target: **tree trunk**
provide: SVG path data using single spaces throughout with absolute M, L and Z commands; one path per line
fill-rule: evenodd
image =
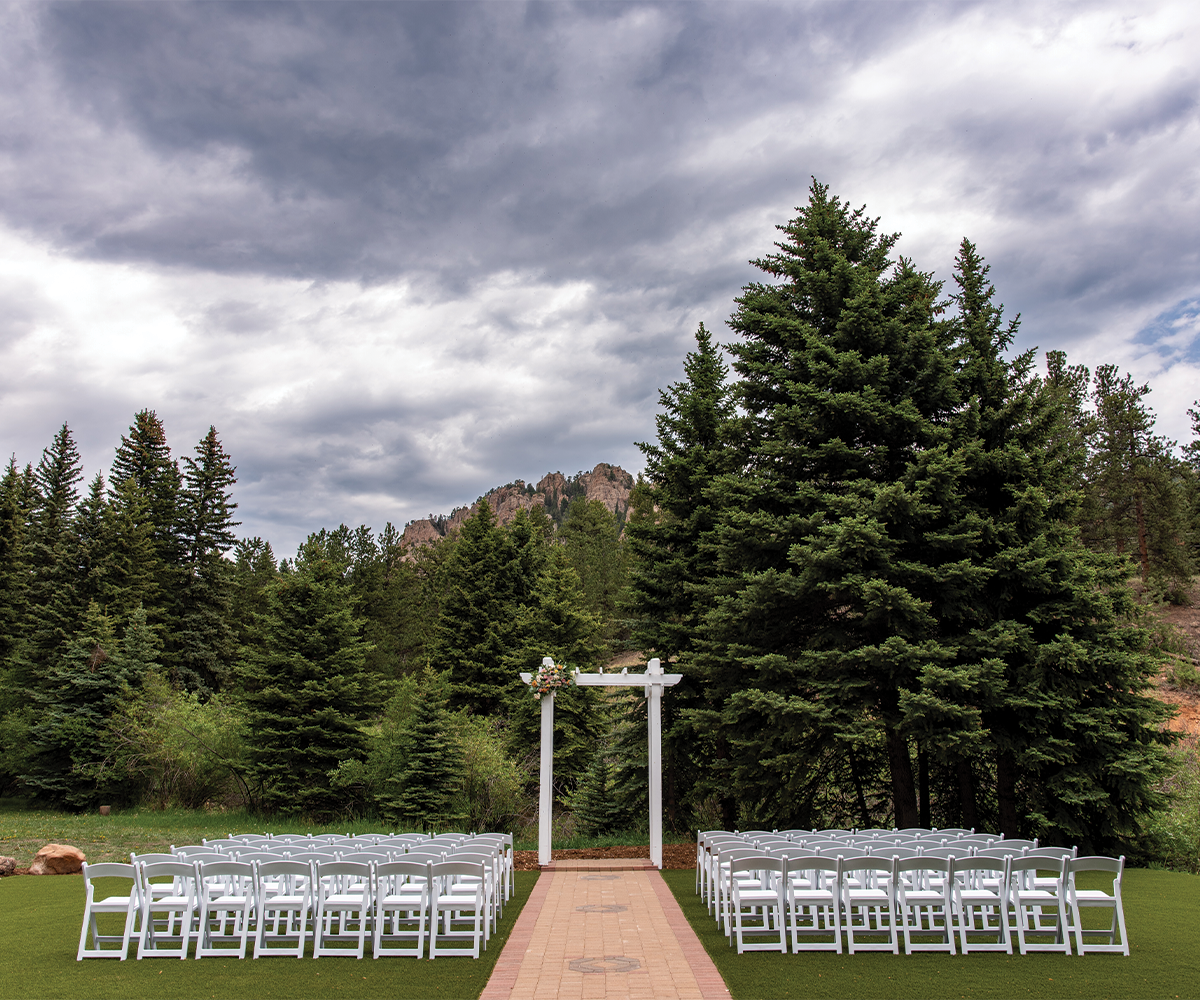
M 962 826 L 972 829 L 978 829 L 979 824 L 974 785 L 974 777 L 969 762 L 964 758 L 959 756 L 956 768 L 960 801 Z
M 928 754 L 923 742 L 918 747 L 918 770 L 920 815 L 919 826 L 930 829 L 931 823 L 931 810 L 929 784 L 929 769 Z
M 1017 773 L 1015 757 L 1010 750 L 1001 750 L 997 756 L 997 793 L 999 809 L 999 823 L 1001 832 L 1007 837 L 1019 837 L 1019 829 L 1015 788 Z
M 859 771 L 857 755 L 852 746 L 849 750 L 849 759 L 852 776 L 856 791 L 857 801 L 860 812 L 862 827 L 867 828 L 872 825 L 863 789 L 861 776 Z
M 894 808 L 894 823 L 899 828 L 917 827 L 919 823 L 919 818 L 912 765 L 907 738 L 896 729 L 887 729 L 887 747 L 891 774 Z

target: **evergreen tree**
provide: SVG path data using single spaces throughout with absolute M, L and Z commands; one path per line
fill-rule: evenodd
M 103 795 L 123 797 L 121 789 L 105 782 L 97 767 L 104 761 L 106 749 L 104 739 L 108 719 L 128 697 L 138 681 L 138 664 L 121 658 L 112 620 L 92 601 L 77 633 L 39 687 L 30 694 L 36 706 L 36 720 L 29 730 L 29 768 L 21 777 L 22 786 L 35 799 L 50 805 L 76 810 L 93 807 Z
M 64 423 L 50 446 L 45 450 L 32 476 L 27 613 L 23 642 L 14 657 L 11 679 L 16 686 L 23 689 L 35 684 L 51 670 L 64 646 L 74 635 L 86 611 L 79 590 L 79 541 L 73 524 L 83 467 L 69 427 Z
M 718 512 L 706 491 L 717 475 L 732 472 L 736 453 L 724 439 L 733 413 L 725 363 L 702 323 L 696 333 L 696 348 L 684 361 L 684 380 L 659 393 L 661 411 L 656 417 L 657 443 L 638 445 L 646 457 L 645 478 L 634 487 L 626 533 L 631 557 L 628 608 L 634 619 L 632 642 L 647 655 L 674 663 L 684 678 L 663 701 L 663 800 L 667 827 L 680 831 L 690 822 L 683 808 L 712 755 L 726 756 L 724 749 L 709 746 L 709 726 L 697 721 L 710 718 L 719 707 L 706 702 L 691 660 L 701 621 L 707 609 L 706 589 L 718 573 L 706 545 L 711 545 Z M 621 758 L 619 788 L 630 789 L 644 785 L 645 710 L 638 712 L 628 746 L 642 748 Z
M 232 598 L 228 621 L 233 631 L 238 648 L 252 643 L 257 635 L 258 617 L 266 614 L 269 588 L 278 578 L 278 568 L 270 543 L 257 536 L 250 539 L 237 540 L 233 553 Z
M 91 596 L 114 618 L 123 620 L 140 606 L 150 622 L 161 623 L 165 616 L 165 596 L 162 589 L 164 574 L 158 548 L 155 542 L 155 527 L 151 515 L 149 498 L 133 478 L 128 478 L 111 486 L 91 551 L 90 582 Z M 83 506 L 88 507 L 90 526 L 93 500 L 90 496 Z M 161 635 L 162 624 L 151 625 Z
M 460 824 L 465 817 L 456 813 L 454 807 L 463 769 L 457 746 L 448 734 L 449 718 L 442 692 L 432 669 L 426 668 L 423 682 L 418 685 L 410 716 L 401 734 L 399 750 L 402 763 L 398 772 L 386 780 L 383 791 L 377 800 L 385 820 L 390 824 L 408 829 L 425 830 L 442 830 Z
M 717 477 L 712 498 L 721 508 L 715 556 L 723 572 L 706 625 L 708 646 L 701 659 L 714 700 L 723 706 L 719 730 L 729 749 L 718 779 L 742 790 L 745 820 L 785 822 L 815 792 L 809 783 L 814 764 L 837 747 L 883 744 L 887 751 L 895 823 L 914 827 L 919 819 L 910 741 L 915 735 L 906 709 L 912 699 L 930 700 L 953 712 L 927 684 L 957 653 L 939 640 L 933 606 L 945 588 L 962 588 L 972 572 L 959 531 L 946 522 L 939 498 L 959 471 L 946 451 L 948 419 L 959 404 L 949 357 L 948 330 L 934 319 L 938 285 L 903 259 L 894 264 L 888 257 L 897 237 L 877 235 L 876 222 L 849 208 L 814 181 L 808 205 L 785 227 L 779 252 L 755 263 L 783 283 L 748 285 L 729 324 L 742 339 L 729 347 L 737 372 L 744 473 Z
M 146 604 L 151 625 L 163 627 L 167 640 L 166 657 L 169 664 L 173 663 L 176 654 L 175 639 L 184 572 L 184 556 L 180 522 L 180 499 L 181 479 L 178 467 L 171 455 L 162 421 L 152 409 L 137 412 L 127 435 L 123 435 L 110 471 L 110 483 L 117 488 L 131 478 L 144 497 L 156 556 L 155 582 L 159 592 L 155 601 Z
M 512 611 L 524 600 L 535 581 L 525 573 L 508 536 L 496 522 L 489 504 L 483 499 L 474 513 L 465 520 L 445 568 L 445 590 L 429 653 L 434 668 L 450 670 L 453 684 L 452 708 L 468 708 L 474 715 L 499 712 L 506 700 L 506 693 L 520 687 L 520 680 L 505 664 L 510 648 Z
M 363 759 L 366 741 L 360 727 L 376 710 L 378 691 L 364 664 L 370 647 L 361 638 L 362 622 L 353 612 L 353 598 L 342 576 L 344 567 L 326 560 L 312 561 L 301 558 L 266 589 L 266 612 L 256 616 L 252 644 L 245 648 L 240 666 L 249 731 L 254 734 L 249 771 L 255 782 L 259 805 L 267 814 L 303 815 L 325 820 L 341 813 L 341 796 L 331 787 L 329 775 L 342 761 Z
M 224 555 L 235 544 L 233 512 L 237 506 L 231 499 L 231 488 L 236 481 L 234 469 L 213 426 L 195 448 L 196 458 L 184 456 L 184 479 L 179 495 L 179 523 L 183 552 L 183 576 L 178 609 L 178 631 L 174 641 L 173 678 L 178 685 L 204 693 L 219 690 L 226 681 L 235 653 L 235 638 L 229 620 L 233 573 Z
M 1136 385 L 1128 374 L 1121 378 L 1115 365 L 1102 365 L 1097 369 L 1093 396 L 1096 407 L 1096 432 L 1088 468 L 1086 498 L 1082 519 L 1086 539 L 1095 549 L 1133 556 L 1144 581 L 1156 576 L 1169 591 L 1185 592 L 1193 568 L 1188 545 L 1190 512 L 1183 469 L 1175 455 L 1175 443 L 1153 433 L 1156 417 L 1143 401 L 1150 391 L 1149 385 Z
M 559 533 L 559 539 L 570 563 L 575 569 L 581 581 L 585 606 L 601 620 L 606 640 L 611 641 L 618 630 L 617 611 L 623 597 L 627 578 L 627 562 L 618 531 L 617 519 L 601 501 L 577 497 L 571 501 L 566 519 Z
M 29 482 L 18 469 L 13 455 L 0 483 L 0 677 L 6 676 L 23 633 L 26 619 L 29 587 L 29 559 L 28 520 L 30 515 Z M 0 716 L 6 712 L 7 702 L 0 695 Z M 2 684 L 6 691 L 10 689 L 9 684 Z

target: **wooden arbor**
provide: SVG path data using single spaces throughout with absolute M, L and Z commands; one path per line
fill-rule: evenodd
M 641 674 L 617 673 L 575 673 L 575 681 L 578 686 L 606 686 L 644 687 L 648 704 L 649 800 L 650 852 L 652 864 L 661 869 L 663 864 L 662 847 L 662 768 L 661 745 L 661 702 L 663 689 L 681 682 L 682 674 L 663 674 L 659 658 L 648 660 L 646 672 Z M 549 864 L 551 857 L 554 691 L 541 697 L 540 795 L 539 800 L 539 865 Z M 521 673 L 522 682 L 529 684 L 534 676 L 529 673 Z M 552 666 L 554 661 L 551 657 L 544 657 L 543 665 Z

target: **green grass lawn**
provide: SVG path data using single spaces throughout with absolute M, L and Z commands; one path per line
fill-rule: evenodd
M 450 998 L 473 1000 L 481 993 L 504 943 L 537 878 L 537 874 L 517 872 L 515 897 L 507 904 L 500 928 L 478 960 L 467 958 L 410 959 L 294 958 L 171 960 L 75 960 L 83 907 L 83 880 L 80 876 L 12 877 L 0 881 L 0 946 L 4 971 L 0 978 L 0 998 L 210 998 L 303 998 L 312 997 L 387 998 L 391 1000 Z
M 187 810 L 160 811 L 142 808 L 115 811 L 109 816 L 31 809 L 16 800 L 0 800 L 0 855 L 16 856 L 18 867 L 27 867 L 38 850 L 49 842 L 74 845 L 84 852 L 89 862 L 114 861 L 128 862 L 130 852 L 145 853 L 167 851 L 171 845 L 197 844 L 203 839 L 216 839 L 235 833 L 303 834 L 308 833 L 382 832 L 385 828 L 379 823 L 360 822 L 315 826 L 306 822 L 268 821 L 239 812 L 222 813 Z M 647 836 L 644 832 L 596 837 L 556 838 L 554 848 L 577 848 L 646 844 Z M 536 829 L 531 839 L 517 839 L 516 850 L 537 849 Z M 664 842 L 694 842 L 694 836 L 666 836 Z
M 723 977 L 734 1000 L 759 1000 L 763 998 L 960 998 L 965 997 L 1028 998 L 1167 998 L 1200 996 L 1200 876 L 1139 869 L 1126 871 L 1123 886 L 1126 918 L 1130 936 L 1131 956 L 1109 955 L 1066 956 L 1046 953 L 1010 956 L 992 953 L 953 956 L 932 954 L 900 955 L 869 953 L 851 956 L 817 952 L 796 954 L 753 953 L 737 956 L 695 892 L 694 871 L 663 871 L 663 875 Z

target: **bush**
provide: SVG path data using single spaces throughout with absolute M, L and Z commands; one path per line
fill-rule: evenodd
M 246 805 L 248 797 L 244 774 L 246 759 L 246 723 L 240 705 L 218 695 L 203 703 L 196 694 L 173 689 L 163 674 L 148 672 L 138 696 L 110 717 L 105 738 L 109 751 L 97 770 L 108 771 L 111 777 L 131 780 L 147 805 L 160 809 L 175 808 L 196 809 L 213 802 L 229 805 Z
M 1181 741 L 1169 751 L 1173 769 L 1160 787 L 1174 799 L 1171 805 L 1153 815 L 1146 832 L 1144 856 L 1137 859 L 1144 863 L 1200 874 L 1200 739 L 1193 736 Z

